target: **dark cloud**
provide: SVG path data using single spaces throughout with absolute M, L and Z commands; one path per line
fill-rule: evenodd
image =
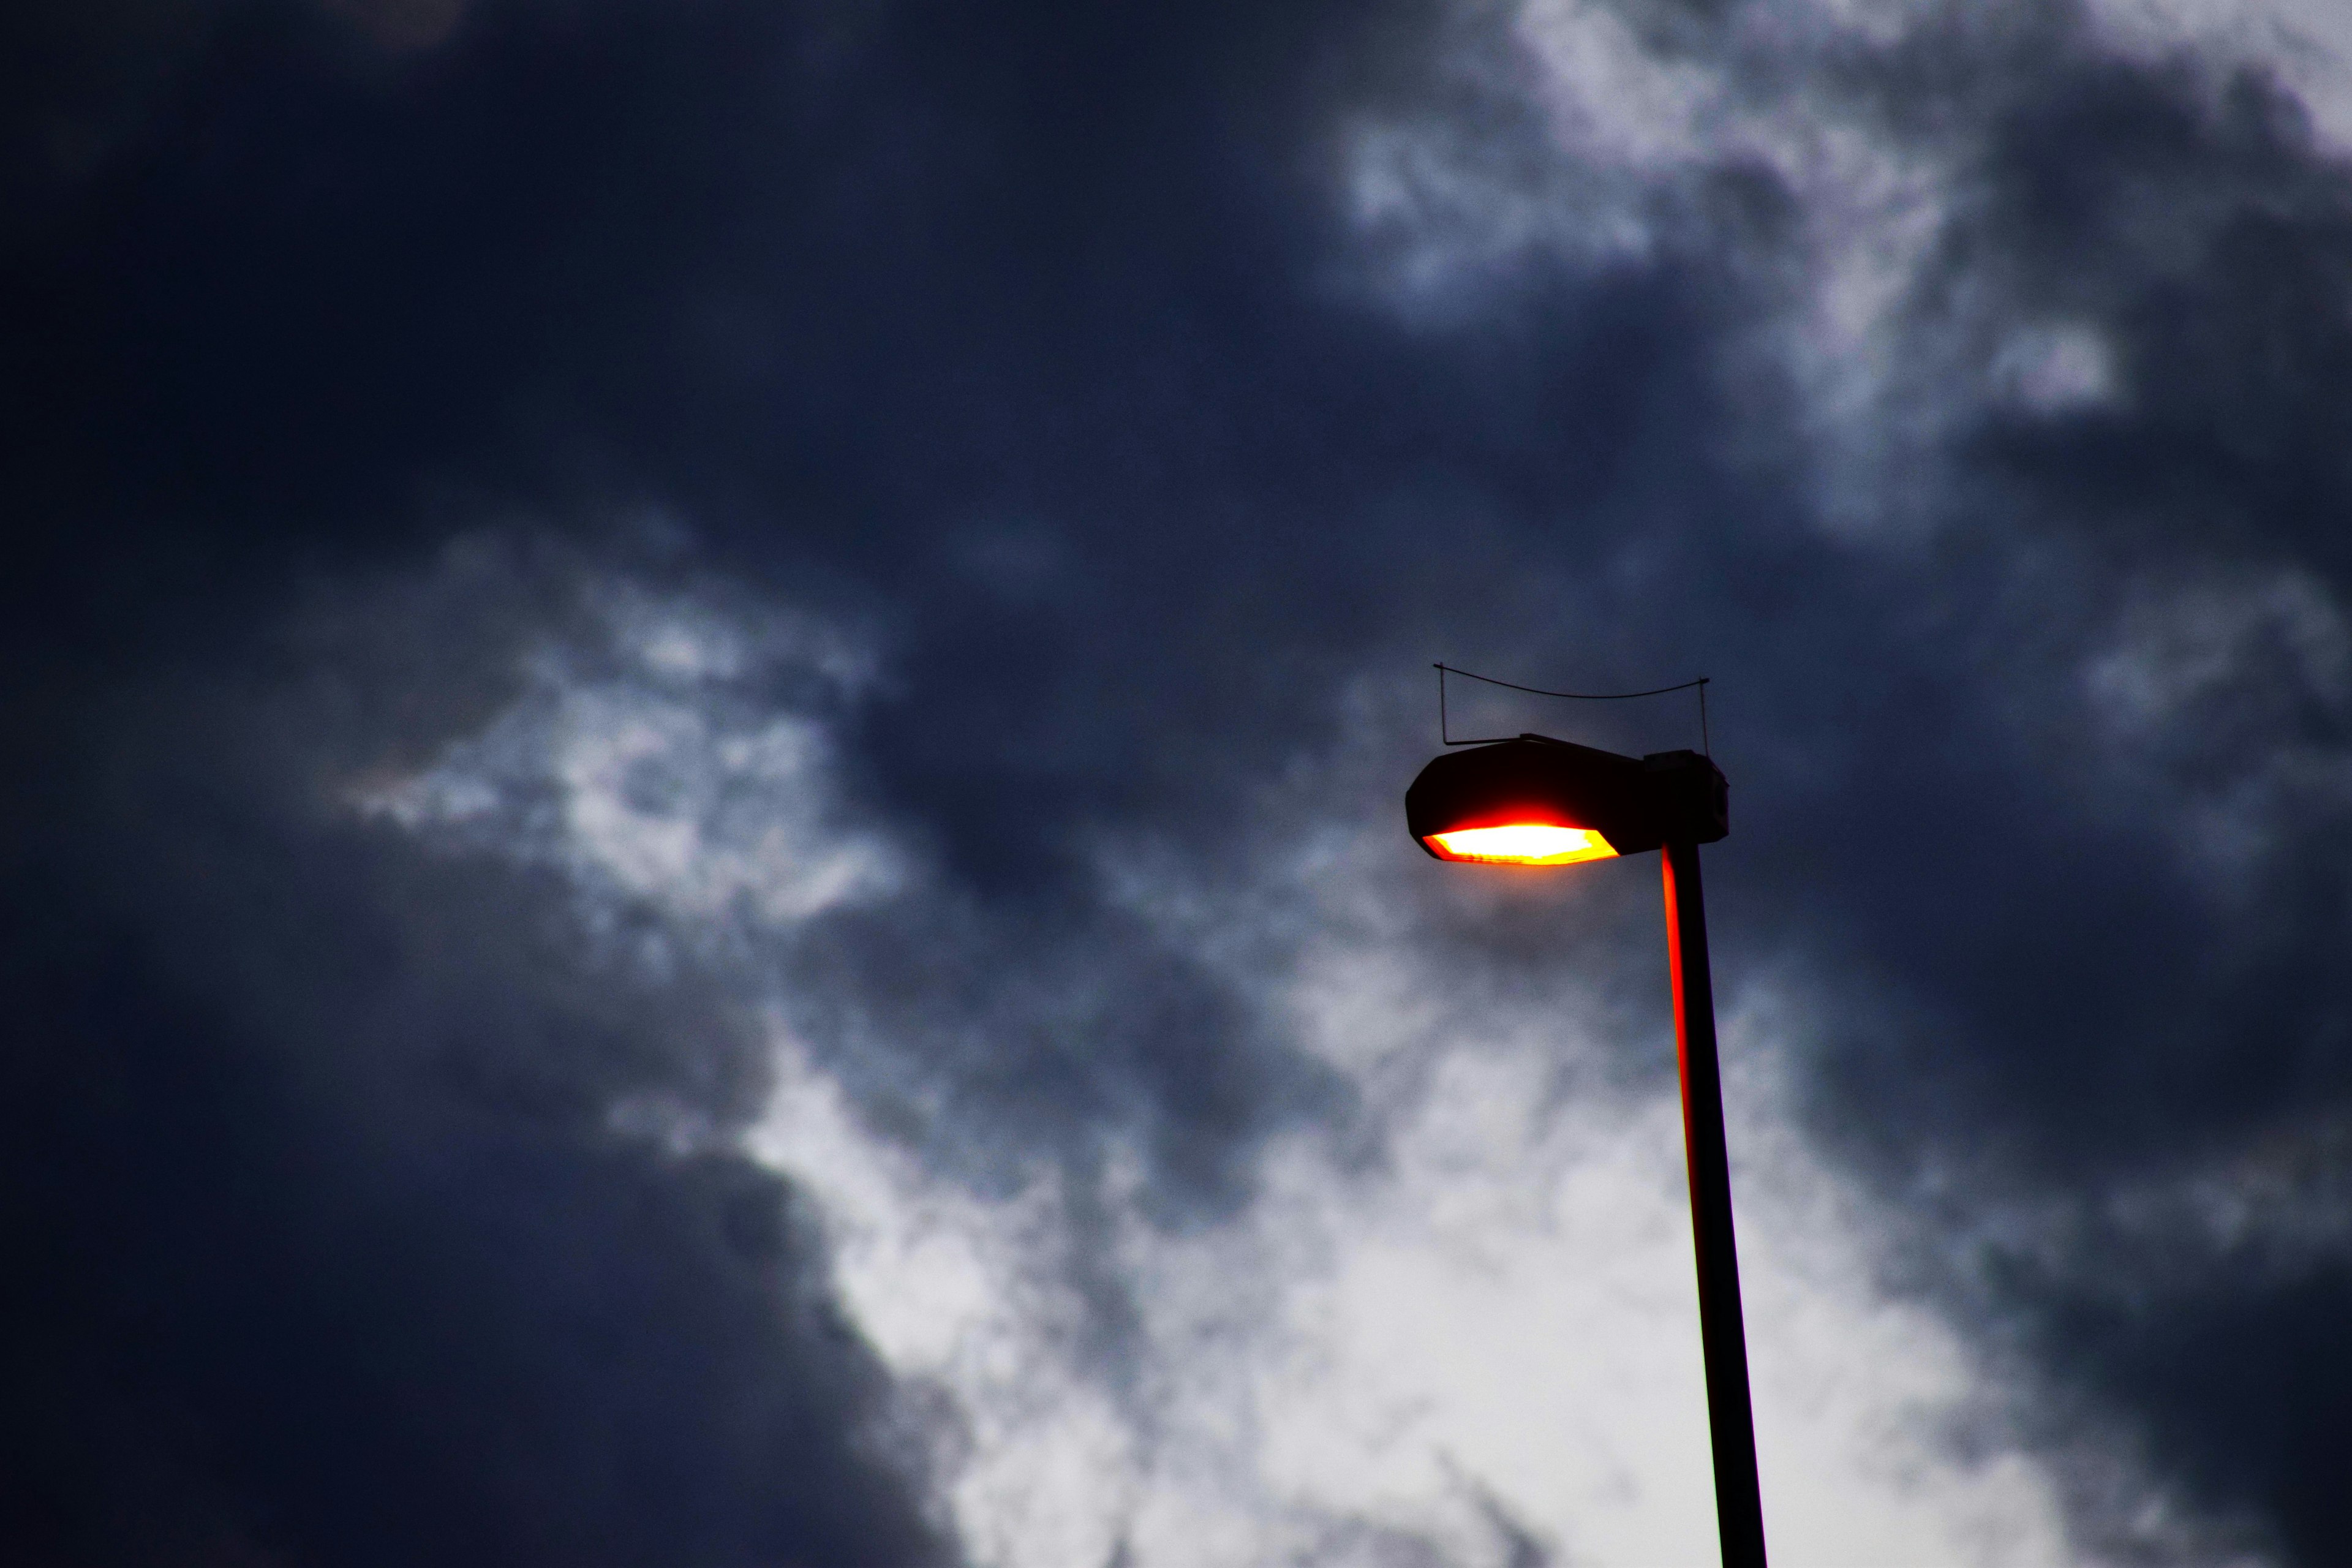
M 950 1556 L 917 1491 L 921 1455 L 898 1436 L 888 1381 L 835 1306 L 815 1218 L 774 1174 L 719 1148 L 674 1150 L 623 1132 L 613 1112 L 634 1095 L 674 1096 L 722 1123 L 754 1108 L 765 1069 L 740 1009 L 709 985 L 593 961 L 570 896 L 550 879 L 424 852 L 392 827 L 356 823 L 313 793 L 337 739 L 414 735 L 414 716 L 352 715 L 331 687 L 267 694 L 215 672 L 180 670 L 84 691 L 47 749 L 45 777 L 13 792 L 6 1194 L 15 1258 L 6 1533 L 19 1560 L 45 1563 L 708 1562 L 928 1562 Z M 335 677 L 394 693 L 404 683 L 346 638 Z
M 1766 59 L 1727 6 L 1627 7 L 1645 46 L 1934 163 L 1948 210 L 1896 316 L 1888 391 L 1827 433 L 1762 340 L 1793 331 L 1823 242 L 1789 175 L 1748 155 L 1643 187 L 1644 247 L 1579 249 L 1615 198 L 1560 174 L 1538 64 L 1484 7 L 774 8 L 712 5 L 136 8 L 70 24 L 69 69 L 8 123 L 29 224 L 5 256 L 17 566 L 8 586 L 13 787 L 9 1222 L 29 1258 L 14 1534 L 56 1561 L 914 1562 L 946 1554 L 886 1433 L 901 1399 L 830 1302 L 822 1241 L 788 1187 L 727 1149 L 765 1091 L 757 1006 L 776 997 L 873 1124 L 978 1190 L 1141 1144 L 1159 1224 L 1210 1225 L 1248 1201 L 1256 1152 L 1283 1128 L 1356 1126 L 1353 1093 L 1271 1020 L 1244 963 L 1209 963 L 1100 885 L 1102 843 L 1150 844 L 1238 883 L 1302 814 L 1267 793 L 1302 766 L 1361 787 L 1329 809 L 1390 813 L 1420 739 L 1344 742 L 1347 683 L 1416 680 L 1430 658 L 1606 687 L 1710 668 L 1740 830 L 1710 860 L 1726 991 L 1778 965 L 1808 977 L 1812 1130 L 1914 1220 L 1888 1269 L 2037 1379 L 2050 1451 L 2114 1423 L 2192 1505 L 2313 1563 L 2341 1536 L 2343 1251 L 2254 1268 L 2244 1239 L 2118 1215 L 2143 1188 L 2244 1178 L 2246 1149 L 2287 1147 L 2286 1210 L 2329 1203 L 2346 1097 L 2345 596 L 2347 176 L 2261 71 L 2110 55 L 2063 6 Z M 855 703 L 745 679 L 735 698 L 824 710 L 848 794 L 937 868 L 922 897 L 837 910 L 734 962 L 651 972 L 628 956 L 643 899 L 591 915 L 557 871 L 420 843 L 336 804 L 356 780 L 424 768 L 514 702 L 527 651 L 601 637 L 579 584 L 598 571 L 807 606 L 871 630 L 888 675 Z M 1552 225 L 1396 294 L 1420 231 L 1358 233 L 1338 191 L 1360 127 L 1438 128 L 1488 192 L 1535 192 Z M 1507 991 L 1561 962 L 1515 906 L 1430 897 L 1423 933 Z M 1553 898 L 1636 996 L 1655 978 L 1612 919 L 1649 889 Z M 1680 717 L 1603 713 L 1580 735 L 1636 749 L 1683 742 Z M 447 541 L 562 537 L 541 557 L 453 571 Z M 717 1132 L 684 1152 L 614 1118 L 655 1101 Z M 2075 1520 L 2087 1551 L 2147 1547 L 2090 1488 Z M 1097 1256 L 1088 1289 L 1109 1363 L 1131 1303 Z M 1829 492 L 1853 482 L 1888 527 L 1855 539 Z
M 2077 769 L 2060 733 L 2042 739 L 2039 769 L 2079 801 L 2062 834 L 2004 872 L 1996 907 L 2041 910 L 2029 932 L 1937 943 L 1976 967 L 1944 984 L 1979 1078 L 1968 1107 L 2094 1215 L 2114 1184 L 2195 1169 L 2218 1148 L 2282 1136 L 2294 1144 L 2345 1101 L 2348 1016 L 2339 959 L 2348 936 L 2342 854 L 2352 807 L 2341 786 L 2347 717 L 2337 655 L 2297 612 L 2306 587 L 2339 616 L 2347 587 L 2341 513 L 2347 475 L 2338 430 L 2351 339 L 2342 305 L 2348 170 L 2314 149 L 2298 108 L 2255 72 L 2210 84 L 2185 68 L 2141 72 L 2087 61 L 2058 73 L 1993 127 L 1980 168 L 1985 205 L 1953 247 L 2000 257 L 2024 310 L 2080 314 L 2110 336 L 2123 389 L 2114 406 L 2058 419 L 1988 419 L 1968 444 L 1983 533 L 2022 531 L 2068 559 L 2067 582 L 2030 591 L 2095 647 L 2114 603 L 2156 577 L 2174 597 L 2172 635 L 2204 644 L 2210 665 L 2141 649 L 2167 711 L 2123 767 Z M 2305 1324 L 2352 1307 L 2333 1258 L 2269 1279 L 2187 1235 L 2119 1236 L 2092 1217 L 2079 1250 L 2003 1278 L 1999 1295 L 2032 1318 L 2044 1364 L 2146 1415 L 2156 1448 L 2207 1497 L 2274 1523 L 2293 1561 L 2325 1562 L 2347 1526 L 2325 1477 L 2345 1442 L 2337 1359 L 2317 1351 Z M 2230 891 L 2217 890 L 2209 837 L 2233 819 L 2251 832 Z M 2306 1184 L 2275 1196 L 2286 1211 L 2329 1200 Z M 2147 803 L 2169 794 L 2173 821 L 2153 820 Z

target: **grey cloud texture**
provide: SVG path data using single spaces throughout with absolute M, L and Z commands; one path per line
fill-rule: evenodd
M 343 622 L 336 637 L 292 638 L 310 673 L 291 682 L 192 668 L 126 681 L 53 742 L 47 782 L 18 789 L 11 964 L 10 1223 L 19 1258 L 8 1538 L 27 1562 L 546 1562 L 946 1561 L 935 1522 L 908 1489 L 919 1451 L 893 1433 L 889 1385 L 833 1303 L 817 1219 L 787 1184 L 725 1148 L 670 1149 L 614 1126 L 614 1110 L 643 1096 L 674 1096 L 721 1124 L 756 1109 L 765 1067 L 724 988 L 584 923 L 560 882 L 410 850 L 397 832 L 334 808 L 338 776 L 478 702 L 481 648 L 419 647 L 414 616 Z M 509 622 L 532 591 L 561 603 L 562 585 L 476 571 Z M 442 629 L 508 637 L 440 604 Z
M 2322 47 L 2197 7 L 1648 5 L 999 9 L 499 5 L 223 8 L 199 25 L 54 23 L 83 64 L 10 124 L 27 222 L 7 249 L 14 510 L 29 542 L 7 589 L 16 1111 L 7 1212 L 34 1258 L 16 1532 L 54 1561 L 1637 1561 L 1689 1425 L 1608 1415 L 1638 1396 L 1647 1274 L 1579 1297 L 1580 1259 L 1674 1256 L 1650 1119 L 1669 1070 L 1647 874 L 1527 886 L 1428 873 L 1391 819 L 1429 741 L 1428 661 L 1603 689 L 1710 671 L 1738 831 L 1709 859 L 1722 994 L 1743 1019 L 1759 1277 L 1797 1369 L 1843 1335 L 1881 1347 L 1873 1387 L 1781 1452 L 1909 1398 L 1946 1425 L 1896 1440 L 1956 1561 L 2327 1562 L 2341 1513 L 2347 794 L 2345 98 Z M 1479 1447 L 1517 1407 L 1474 1403 L 1496 1364 L 1573 1398 L 1596 1434 L 1554 1496 L 1511 1468 L 1561 1438 Z M 1685 742 L 1677 710 L 1556 714 L 1497 702 L 1496 720 L 1634 749 Z M 1492 1279 L 1489 1361 L 1445 1359 L 1433 1277 Z M 1284 1457 L 1384 1429 L 1422 1458 L 1354 1485 Z M 1554 1300 L 1622 1335 L 1572 1361 L 1515 1336 Z M 1790 1502 L 1792 1538 L 1835 1544 L 1827 1506 Z M 47 151 L 67 121 L 105 125 L 70 167 Z

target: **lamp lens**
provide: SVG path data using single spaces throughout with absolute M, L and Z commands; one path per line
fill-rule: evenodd
M 1598 833 L 1590 829 L 1529 823 L 1462 829 L 1428 836 L 1427 841 L 1446 859 L 1501 864 L 1553 866 L 1615 857 L 1617 851 Z

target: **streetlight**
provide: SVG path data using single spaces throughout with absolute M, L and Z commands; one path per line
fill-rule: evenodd
M 1405 795 L 1409 832 L 1439 860 L 1550 868 L 1661 849 L 1719 1533 L 1724 1568 L 1765 1568 L 1766 1555 L 1730 1197 L 1718 1063 L 1697 847 L 1727 836 L 1727 783 L 1709 758 L 1685 749 L 1633 758 L 1528 733 L 1442 754 L 1423 769 Z

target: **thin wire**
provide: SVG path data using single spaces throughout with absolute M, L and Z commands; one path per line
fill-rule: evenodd
M 1630 692 L 1601 694 L 1554 691 L 1523 686 L 1482 676 L 1441 662 L 1434 666 L 1441 673 L 1441 684 L 1444 673 L 1462 675 L 1476 680 L 1537 695 L 1573 700 L 1609 700 L 1650 697 L 1694 688 L 1703 688 L 1712 679 L 1704 677 L 1668 687 Z
M 1455 740 L 1450 737 L 1446 699 L 1446 675 L 1455 674 L 1493 685 L 1540 696 L 1580 700 L 1615 700 L 1652 697 L 1696 688 L 1701 724 L 1703 753 L 1711 758 L 1711 742 L 1706 709 L 1706 688 L 1712 678 L 1701 677 L 1671 686 L 1633 692 L 1597 694 L 1546 690 L 1486 677 L 1438 662 L 1433 665 L 1439 675 L 1442 743 L 1451 746 L 1491 743 L 1512 737 L 1492 737 Z

